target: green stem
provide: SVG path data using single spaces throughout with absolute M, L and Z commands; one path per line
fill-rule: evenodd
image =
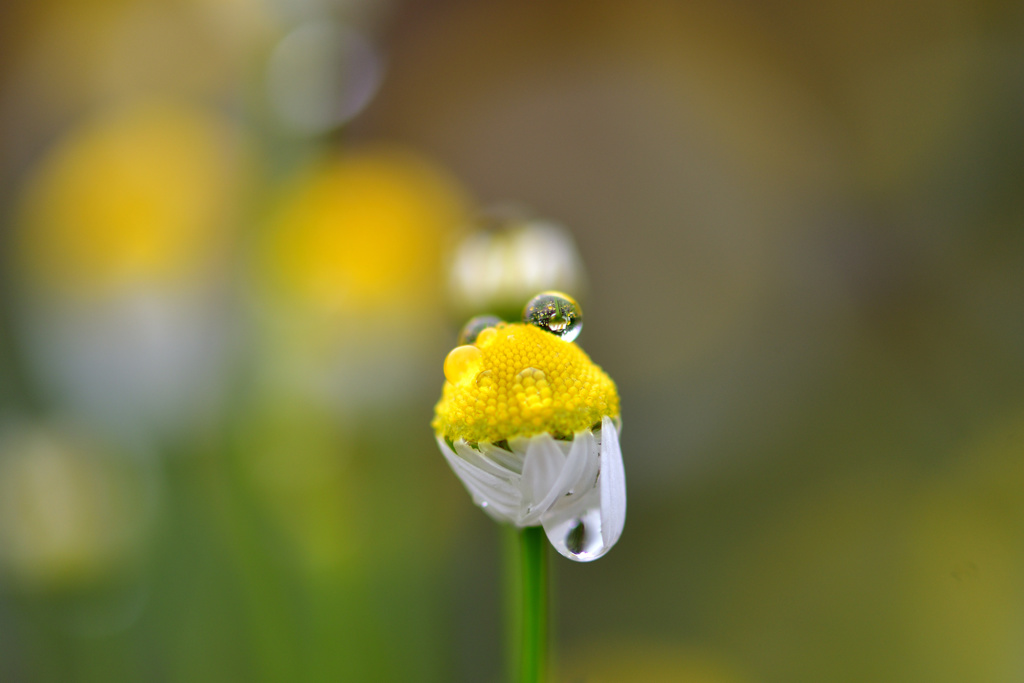
M 519 610 L 516 622 L 520 636 L 518 640 L 519 651 L 518 683 L 541 683 L 546 679 L 547 653 L 547 610 L 547 546 L 545 533 L 541 527 L 528 527 L 519 531 Z
M 502 525 L 503 575 L 503 611 L 506 620 L 504 634 L 505 680 L 511 683 L 518 683 L 520 643 L 522 634 L 522 617 L 520 606 L 522 599 L 522 588 L 520 578 L 520 529 L 510 525 Z

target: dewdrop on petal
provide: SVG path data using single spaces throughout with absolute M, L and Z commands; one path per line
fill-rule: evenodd
M 546 291 L 524 309 L 524 323 L 472 320 L 443 364 L 446 380 L 432 425 L 442 453 L 479 507 L 496 520 L 520 527 L 542 526 L 550 542 L 565 558 L 588 562 L 602 556 L 618 541 L 624 525 L 626 508 L 625 476 L 619 444 L 620 418 L 619 398 L 614 383 L 572 340 L 581 328 L 582 315 L 577 303 L 564 294 Z M 535 314 L 543 308 L 553 315 Z

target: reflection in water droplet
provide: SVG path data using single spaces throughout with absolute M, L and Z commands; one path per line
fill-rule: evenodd
M 473 318 L 466 323 L 460 332 L 458 339 L 458 344 L 462 345 L 475 344 L 481 332 L 488 328 L 492 328 L 503 321 L 496 316 L 490 315 L 481 315 Z
M 565 540 L 567 549 L 574 554 L 579 554 L 583 549 L 586 530 L 585 525 L 583 521 L 579 521 L 568 533 Z
M 470 377 L 475 377 L 483 355 L 478 347 L 470 345 L 463 345 L 455 348 L 447 356 L 444 363 L 444 374 L 449 382 L 456 384 Z
M 582 515 L 573 516 L 553 525 L 545 524 L 545 530 L 550 541 L 557 551 L 564 556 L 577 561 L 592 561 L 604 555 L 609 548 L 604 545 L 601 533 L 601 516 L 598 501 L 595 495 L 594 505 L 586 509 Z
M 573 341 L 581 331 L 583 318 L 580 306 L 574 299 L 561 292 L 549 291 L 536 296 L 528 302 L 523 312 L 523 322 L 529 324 L 537 326 L 558 336 L 567 341 Z

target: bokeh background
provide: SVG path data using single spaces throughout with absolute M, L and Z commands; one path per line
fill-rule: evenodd
M 624 537 L 608 556 L 588 566 L 553 557 L 556 680 L 706 683 L 1020 682 L 1024 667 L 1024 4 L 991 0 L 521 2 L 452 0 L 4 0 L 0 5 L 0 681 L 500 681 L 502 674 L 500 530 L 473 505 L 437 451 L 428 423 L 443 380 L 442 361 L 464 319 L 485 305 L 450 283 L 460 245 L 496 216 L 565 226 L 518 253 L 492 233 L 495 266 L 525 271 L 561 253 L 547 277 L 566 277 L 587 318 L 578 342 L 620 384 L 630 508 Z

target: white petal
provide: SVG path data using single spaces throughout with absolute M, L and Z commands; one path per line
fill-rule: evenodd
M 580 444 L 591 443 L 591 449 L 571 494 L 560 497 L 541 520 L 549 540 L 558 552 L 569 559 L 584 562 L 595 560 L 607 553 L 621 535 L 625 519 L 625 477 L 615 422 L 605 417 L 599 434 L 576 435 Z
M 626 485 L 624 468 L 618 436 L 615 426 L 611 419 L 605 415 L 602 422 L 601 455 L 601 471 L 599 476 L 601 517 L 601 533 L 605 546 L 609 548 L 617 542 L 623 530 L 626 516 Z
M 592 484 L 596 478 L 599 464 L 597 446 L 593 435 L 589 430 L 575 435 L 569 454 L 566 465 L 556 485 L 558 499 L 550 501 L 555 505 L 560 507 L 567 504 L 573 504 L 577 498 L 581 497 Z
M 601 532 L 602 526 L 599 481 L 601 463 L 598 436 L 588 430 L 576 434 L 570 456 L 574 461 L 573 466 L 567 463 L 559 490 L 561 494 L 541 520 L 549 540 L 557 551 L 564 556 L 575 561 L 591 561 L 603 555 L 608 549 Z
M 446 454 L 449 462 L 464 482 L 468 478 L 486 491 L 493 493 L 495 498 L 504 502 L 511 503 L 519 499 L 518 484 L 514 484 L 507 479 L 481 468 L 476 462 L 469 462 L 456 451 L 461 450 L 457 441 L 455 453 L 449 449 Z
M 524 461 L 521 486 L 524 502 L 528 505 L 520 525 L 529 526 L 538 522 L 542 513 L 549 507 L 557 494 L 553 490 L 566 465 L 566 457 L 550 435 L 542 434 L 532 438 Z
M 525 458 L 533 439 L 530 437 L 515 437 L 507 441 L 514 454 L 519 456 Z
M 482 455 L 507 470 L 513 472 L 518 475 L 522 474 L 524 456 L 511 452 L 493 444 L 486 442 L 479 443 Z
M 580 449 L 579 469 L 574 472 L 567 492 L 571 491 L 572 495 L 584 494 L 596 485 L 601 465 L 599 456 L 600 450 L 600 443 L 596 436 L 589 430 L 577 434 L 574 443 L 578 445 Z
M 512 472 L 489 459 L 484 457 L 482 453 L 471 446 L 464 439 L 459 439 L 454 442 L 455 450 L 458 455 L 466 462 L 481 470 L 497 477 L 505 481 L 511 481 L 515 478 Z
M 451 467 L 473 498 L 474 502 L 479 505 L 486 502 L 488 512 L 492 517 L 501 518 L 508 522 L 518 519 L 521 506 L 521 495 L 517 487 L 500 477 L 494 475 L 466 461 L 453 450 L 442 437 L 437 437 L 439 448 Z

